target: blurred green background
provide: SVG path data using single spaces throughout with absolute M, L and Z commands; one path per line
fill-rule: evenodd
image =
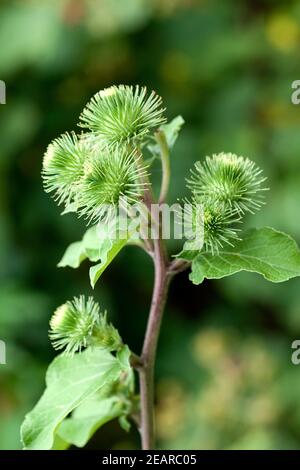
M 114 83 L 144 84 L 164 97 L 169 119 L 181 113 L 187 121 L 172 155 L 172 181 L 170 202 L 186 194 L 184 179 L 193 162 L 215 152 L 228 151 L 248 156 L 262 167 L 269 179 L 268 205 L 248 224 L 270 225 L 290 233 L 300 242 L 299 208 L 300 204 L 300 108 L 291 104 L 291 83 L 300 77 L 300 5 L 298 0 L 226 0 L 0 0 L 0 78 L 7 83 L 7 104 L 0 107 L 0 338 L 7 342 L 7 365 L 0 365 L 0 449 L 20 449 L 19 427 L 25 413 L 30 410 L 43 389 L 45 368 L 54 355 L 47 336 L 49 318 L 55 307 L 77 294 L 90 293 L 87 262 L 78 270 L 55 268 L 65 247 L 82 236 L 85 224 L 72 214 L 62 217 L 55 203 L 43 192 L 40 174 L 42 157 L 48 143 L 64 131 L 75 129 L 80 111 L 95 92 Z M 172 284 L 160 342 L 157 369 L 157 427 L 160 447 L 170 449 L 265 449 L 300 448 L 300 368 L 291 364 L 291 342 L 300 336 L 300 280 L 295 279 L 285 284 L 272 285 L 253 274 L 243 274 L 195 287 L 184 272 Z M 141 346 L 152 288 L 152 266 L 145 254 L 130 246 L 122 252 L 98 283 L 94 294 L 132 348 L 138 352 Z M 111 422 L 96 434 L 88 448 L 136 448 L 139 444 L 137 431 L 127 434 Z

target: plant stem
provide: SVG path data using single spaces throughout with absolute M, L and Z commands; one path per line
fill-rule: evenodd
M 169 261 L 167 256 L 164 243 L 161 237 L 161 232 L 160 213 L 152 213 L 153 196 L 151 187 L 147 187 L 144 196 L 145 203 L 151 215 L 151 221 L 156 230 L 156 235 L 152 241 L 153 245 L 153 255 L 155 276 L 154 277 L 154 285 L 151 304 L 146 331 L 141 358 L 141 365 L 137 367 L 139 373 L 140 385 L 141 413 L 140 411 L 140 431 L 142 443 L 142 449 L 147 450 L 154 449 L 155 445 L 154 401 L 154 374 L 157 346 L 164 309 L 168 291 L 169 283 L 175 272 L 168 272 Z M 169 151 L 164 132 L 157 131 L 155 135 L 156 140 L 160 148 L 163 175 L 159 200 L 159 205 L 165 201 L 169 187 L 170 175 L 170 170 Z
M 162 166 L 162 178 L 161 189 L 159 199 L 159 203 L 165 202 L 169 186 L 170 178 L 170 163 L 169 150 L 168 146 L 164 132 L 156 131 L 155 138 L 159 146 L 160 150 Z
M 140 431 L 142 442 L 142 446 L 143 450 L 153 449 L 155 444 L 154 429 L 154 370 L 157 346 L 160 329 L 170 278 L 167 271 L 167 261 L 165 256 L 164 247 L 161 240 L 154 240 L 154 257 L 155 277 L 153 293 L 151 305 L 146 332 L 141 359 L 143 365 L 139 369 L 141 404 L 141 418 Z
M 170 263 L 168 271 L 170 275 L 174 276 L 174 275 L 186 270 L 187 269 L 191 266 L 191 261 L 184 260 L 179 258 L 180 259 L 176 259 L 171 263 Z

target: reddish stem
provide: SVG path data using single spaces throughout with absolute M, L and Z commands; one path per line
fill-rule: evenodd
M 154 370 L 157 346 L 161 323 L 166 300 L 170 277 L 167 271 L 167 262 L 164 251 L 164 247 L 161 240 L 154 240 L 154 260 L 155 276 L 153 294 L 144 343 L 141 359 L 143 366 L 139 369 L 141 404 L 141 414 L 140 431 L 142 442 L 142 448 L 145 450 L 153 449 L 155 445 L 154 428 Z

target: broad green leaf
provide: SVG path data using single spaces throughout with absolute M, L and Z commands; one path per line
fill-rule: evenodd
M 77 408 L 71 417 L 64 420 L 59 427 L 57 433 L 61 440 L 78 447 L 82 447 L 85 446 L 95 432 L 102 426 L 108 422 L 122 415 L 122 402 L 116 397 L 110 397 L 112 398 L 90 400 Z
M 115 357 L 107 351 L 101 348 L 89 348 L 84 351 L 73 356 L 59 355 L 52 363 L 49 367 L 46 376 L 46 390 L 37 404 L 34 408 L 26 417 L 22 426 L 21 432 L 24 448 L 33 450 L 42 449 L 50 449 L 53 445 L 55 431 L 58 426 L 66 417 L 69 413 L 107 384 L 114 382 L 119 378 L 122 373 L 123 367 L 119 359 Z
M 85 251 L 83 245 L 81 241 L 80 241 L 70 244 L 63 256 L 61 260 L 58 264 L 58 267 L 67 267 L 78 268 L 81 263 L 81 262 L 85 260 L 87 256 L 86 257 Z
M 192 271 L 190 275 L 191 281 L 195 284 L 200 284 L 205 278 L 210 279 L 216 279 L 231 275 L 242 270 L 259 273 L 268 280 L 274 282 L 282 282 L 300 275 L 300 251 L 295 241 L 288 235 L 268 227 L 258 229 L 252 229 L 246 232 L 242 240 L 235 244 L 235 246 L 220 250 L 218 255 L 212 255 L 211 253 L 205 252 L 199 254 L 191 252 L 180 253 L 180 256 L 190 260 L 194 257 L 192 264 Z
M 67 442 L 78 447 L 83 447 L 97 430 L 107 422 L 116 418 L 119 418 L 120 423 L 127 432 L 130 428 L 130 424 L 127 417 L 131 410 L 131 404 L 130 399 L 134 391 L 134 377 L 133 370 L 130 365 L 130 349 L 125 345 L 117 354 L 119 360 L 122 368 L 122 375 L 116 384 L 105 387 L 86 400 L 74 410 L 71 417 L 65 419 L 60 425 L 57 431 L 58 436 L 62 442 Z

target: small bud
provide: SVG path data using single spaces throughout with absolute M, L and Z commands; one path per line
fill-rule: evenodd
M 72 355 L 86 347 L 95 345 L 100 346 L 110 351 L 115 351 L 119 349 L 122 344 L 122 341 L 117 330 L 112 325 L 107 322 L 107 313 L 100 313 L 99 305 L 90 296 L 86 302 L 84 295 L 67 302 L 56 309 L 50 321 L 50 329 L 49 336 L 52 342 L 53 347 L 58 350 L 65 349 L 64 353 Z
M 118 144 L 133 142 L 137 143 L 143 140 L 147 135 L 151 129 L 159 127 L 165 120 L 163 115 L 162 100 L 153 90 L 150 95 L 146 95 L 147 91 L 145 87 L 120 85 L 110 87 L 99 92 L 92 98 L 83 111 L 80 117 L 80 126 L 86 128 L 95 133 L 105 146 L 114 146 Z
M 67 302 L 56 309 L 50 321 L 50 331 L 49 336 L 55 349 L 65 349 L 65 354 L 72 354 L 86 347 L 90 342 L 91 336 L 97 323 L 99 322 L 99 314 L 100 310 L 98 304 L 94 302 L 93 298 L 90 296 L 86 302 L 84 296 L 79 297 Z
M 100 315 L 99 320 L 97 323 L 93 333 L 93 340 L 95 345 L 101 346 L 111 351 L 117 351 L 122 345 L 122 341 L 118 332 L 113 325 L 107 322 L 107 312 Z

